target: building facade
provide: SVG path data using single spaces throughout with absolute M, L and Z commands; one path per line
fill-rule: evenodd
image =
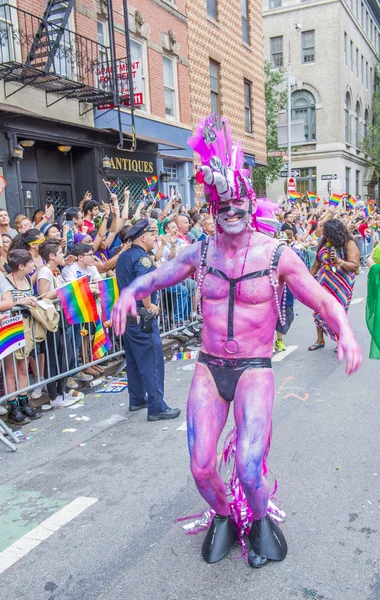
M 172 186 L 181 193 L 186 203 L 191 203 L 193 188 L 190 181 L 193 171 L 193 156 L 186 142 L 191 132 L 190 89 L 185 0 L 137 0 L 128 6 L 130 41 L 136 105 L 135 117 L 136 149 L 130 151 L 133 136 L 130 111 L 125 102 L 119 112 L 113 105 L 111 36 L 115 38 L 115 71 L 122 95 L 125 75 L 126 39 L 122 1 L 114 1 L 112 16 L 114 27 L 109 28 L 109 3 L 102 0 L 66 1 L 21 0 L 0 7 L 0 150 L 0 171 L 7 185 L 0 195 L 0 206 L 7 208 L 12 216 L 20 212 L 31 216 L 36 209 L 52 201 L 59 214 L 69 205 L 77 205 L 88 189 L 95 199 L 106 200 L 108 193 L 103 180 L 121 195 L 125 186 L 131 190 L 132 204 L 143 198 L 142 190 L 147 189 L 146 177 L 158 176 L 158 189 L 167 194 Z M 24 148 L 23 160 L 11 158 L 19 144 Z M 106 169 L 102 160 L 107 157 L 111 160 Z M 123 143 L 121 148 L 119 130 L 123 131 Z
M 297 190 L 301 192 L 311 191 L 325 198 L 331 192 L 359 195 L 365 199 L 375 193 L 371 170 L 366 166 L 365 157 L 361 149 L 361 143 L 372 120 L 371 107 L 375 72 L 376 58 L 380 50 L 380 11 L 377 3 L 373 0 L 312 0 L 299 3 L 294 0 L 264 0 L 263 11 L 265 56 L 274 69 L 284 67 L 286 72 L 290 60 L 292 78 L 292 121 L 304 121 L 304 140 L 298 143 L 292 158 L 292 170 L 297 171 Z M 268 196 L 274 199 L 286 195 L 286 178 L 281 178 L 268 187 Z M 279 123 L 287 123 L 285 110 L 279 117 Z M 326 180 L 328 174 L 333 179 Z
M 190 63 L 191 108 L 192 121 L 194 128 L 201 119 L 213 112 L 228 118 L 233 136 L 241 141 L 248 167 L 254 168 L 255 164 L 266 164 L 265 120 L 262 25 L 262 5 L 256 0 L 246 0 L 230 2 L 226 0 L 192 0 L 187 3 L 189 57 Z

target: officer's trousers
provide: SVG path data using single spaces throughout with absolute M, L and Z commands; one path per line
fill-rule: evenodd
M 130 406 L 138 406 L 147 402 L 148 404 L 148 414 L 156 414 L 162 412 L 168 408 L 164 400 L 164 360 L 162 344 L 157 323 L 156 317 L 153 321 L 152 333 L 146 333 L 141 330 L 141 323 L 134 325 L 127 325 L 124 342 Z

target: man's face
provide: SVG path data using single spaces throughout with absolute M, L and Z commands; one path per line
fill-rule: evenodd
M 48 230 L 46 237 L 52 239 L 60 239 L 61 236 L 58 228 L 54 226 L 51 226 Z
M 188 234 L 190 228 L 190 224 L 188 218 L 185 216 L 178 216 L 176 220 L 178 229 L 179 231 L 182 235 L 187 235 L 187 232 Z
M 84 267 L 93 266 L 94 264 L 94 253 L 92 249 L 90 250 L 89 250 L 83 255 L 83 259 Z
M 99 214 L 99 207 L 97 206 L 90 211 L 91 219 L 92 220 L 94 220 Z
M 208 218 L 208 219 L 204 221 L 203 228 L 206 234 L 211 235 L 213 235 L 215 232 L 215 226 L 214 221 L 212 218 Z
M 294 221 L 294 215 L 290 213 L 290 214 L 287 215 L 285 219 L 287 223 L 292 224 Z
M 146 251 L 154 250 L 153 249 L 154 247 L 157 239 L 156 232 L 154 231 L 148 231 L 140 238 L 143 242 L 145 246 Z
M 178 229 L 177 224 L 173 221 L 169 223 L 167 227 L 167 232 L 169 235 L 170 236 L 177 236 L 178 234 Z
M 251 218 L 251 214 L 247 212 L 249 208 L 249 198 L 239 198 L 241 199 L 222 200 L 220 207 L 221 212 L 218 214 L 217 221 L 224 232 L 231 235 L 240 235 L 248 226 L 248 222 Z M 252 200 L 252 207 L 253 213 L 256 212 L 256 204 L 255 200 Z M 229 209 L 226 211 L 222 210 L 224 209 Z
M 10 221 L 9 215 L 8 214 L 6 210 L 1 210 L 0 213 L 0 226 L 5 226 L 9 225 Z
M 78 228 L 83 226 L 83 213 L 80 211 L 78 211 L 78 213 L 77 218 L 75 218 L 73 219 L 74 225 Z
M 24 233 L 32 228 L 32 224 L 30 220 L 26 218 L 22 220 L 20 226 L 18 230 L 19 233 Z

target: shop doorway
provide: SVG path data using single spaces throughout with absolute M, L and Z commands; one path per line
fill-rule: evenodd
M 65 212 L 68 207 L 73 206 L 72 197 L 72 186 L 69 184 L 45 184 L 40 184 L 41 203 L 41 207 L 44 208 L 46 204 L 50 203 L 54 206 L 55 212 L 55 218 L 59 217 Z
M 32 219 L 34 213 L 37 208 L 40 207 L 38 184 L 34 182 L 22 182 L 23 198 L 23 203 L 22 210 L 24 215 L 31 219 Z

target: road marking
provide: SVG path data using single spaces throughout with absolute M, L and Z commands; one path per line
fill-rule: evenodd
M 278 353 L 273 356 L 272 361 L 273 362 L 279 362 L 283 360 L 298 348 L 298 346 L 288 346 L 286 351 L 283 351 Z
M 49 537 L 63 526 L 68 523 L 89 507 L 98 501 L 98 498 L 78 497 L 73 501 L 44 521 L 39 525 L 30 531 L 10 546 L 0 553 L 0 574 L 14 564 L 21 558 L 36 547 L 43 541 Z
M 177 431 L 187 431 L 187 425 L 186 420 L 181 426 L 177 428 Z
M 356 298 L 351 301 L 351 305 L 356 304 L 358 304 L 364 301 L 366 299 L 364 298 Z

